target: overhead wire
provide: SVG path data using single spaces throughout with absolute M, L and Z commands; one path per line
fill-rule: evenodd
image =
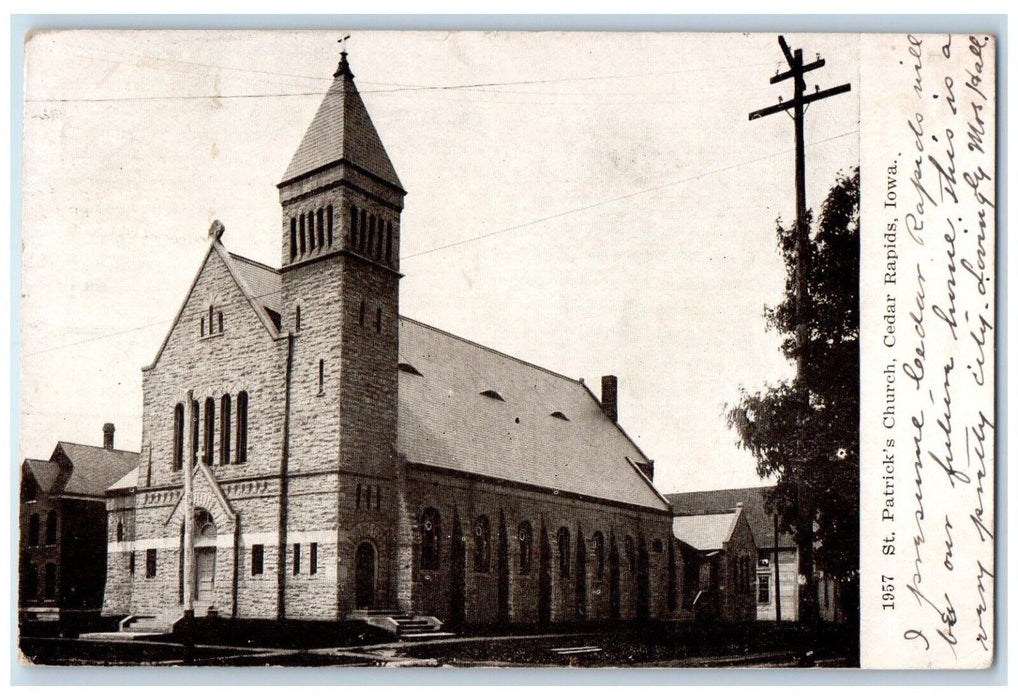
M 591 203 L 472 237 L 452 242 L 400 257 L 401 262 L 493 237 L 610 204 L 697 180 L 726 171 L 768 160 L 793 151 L 795 149 L 783 149 L 766 155 L 707 171 L 688 177 Z M 42 349 L 24 354 L 25 357 L 61 350 L 142 330 L 173 321 L 173 317 L 162 320 L 57 346 Z M 857 133 L 858 128 L 806 144 L 810 148 Z M 278 294 L 275 291 L 251 297 L 254 300 Z

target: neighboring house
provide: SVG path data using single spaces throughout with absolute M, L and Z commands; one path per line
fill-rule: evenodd
M 697 620 L 720 620 L 726 622 L 751 621 L 756 619 L 755 603 L 756 583 L 755 577 L 757 549 L 741 503 L 730 511 L 692 515 L 676 515 L 673 521 L 673 532 L 680 545 L 684 569 L 682 577 L 682 609 L 693 613 Z
M 113 449 L 114 425 L 107 423 L 104 427 L 104 447 L 95 447 L 66 442 L 58 442 L 49 460 L 25 459 L 21 467 L 19 566 L 19 615 L 22 620 L 54 621 L 74 614 L 97 613 L 101 610 L 106 570 L 106 512 L 104 496 L 106 489 L 137 466 L 138 453 Z
M 677 605 L 677 552 L 673 543 L 671 506 L 652 484 L 653 463 L 618 425 L 617 380 L 604 377 L 600 399 L 583 383 L 399 315 L 401 216 L 405 192 L 358 93 L 344 52 L 333 81 L 280 183 L 282 267 L 276 269 L 226 251 L 219 222 L 212 227 L 207 253 L 155 360 L 143 372 L 143 438 L 138 470 L 107 491 L 110 529 L 108 571 L 104 611 L 111 615 L 157 615 L 193 598 L 195 613 L 247 619 L 341 620 L 376 609 L 423 613 L 462 625 L 670 617 Z M 193 573 L 185 574 L 187 522 L 193 535 Z M 193 480 L 193 516 L 183 496 L 188 474 Z
M 778 597 L 780 593 L 780 616 L 782 621 L 798 621 L 799 585 L 799 564 L 798 549 L 791 535 L 781 531 L 775 541 L 774 516 L 767 511 L 766 500 L 772 487 L 751 488 L 735 489 L 668 494 L 667 498 L 672 504 L 676 514 L 697 514 L 731 510 L 741 503 L 757 548 L 756 589 L 757 600 L 756 620 L 776 620 L 778 613 Z

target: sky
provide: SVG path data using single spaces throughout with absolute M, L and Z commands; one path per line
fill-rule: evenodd
M 766 328 L 762 309 L 781 300 L 785 272 L 776 246 L 775 221 L 794 218 L 793 123 L 784 113 L 749 122 L 747 113 L 791 97 L 791 83 L 770 84 L 768 78 L 787 67 L 774 34 L 357 32 L 346 44 L 356 84 L 408 195 L 402 217 L 401 314 L 573 377 L 582 378 L 597 393 L 604 373 L 619 377 L 619 423 L 656 463 L 655 485 L 665 492 L 761 485 L 752 456 L 738 447 L 723 413 L 740 395 L 792 377 L 795 368 L 778 351 L 780 339 Z M 141 433 L 141 367 L 151 362 L 204 256 L 211 220 L 222 220 L 228 249 L 277 267 L 282 261 L 278 182 L 330 83 L 344 32 L 93 32 L 35 33 L 26 44 L 21 303 L 21 457 L 48 457 L 58 439 L 101 445 L 103 422 L 115 422 L 117 447 L 138 450 Z M 852 82 L 852 92 L 813 104 L 806 113 L 807 201 L 816 210 L 839 173 L 859 164 L 858 41 L 856 35 L 786 35 L 810 62 L 819 53 L 828 65 L 807 75 L 810 91 Z

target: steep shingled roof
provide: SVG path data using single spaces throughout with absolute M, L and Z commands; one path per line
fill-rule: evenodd
M 248 286 L 254 300 L 265 308 L 281 314 L 282 306 L 282 280 L 278 271 L 270 267 L 231 252 L 229 255 L 235 266 L 236 271 L 243 277 Z
M 766 500 L 773 487 L 754 487 L 750 488 L 705 491 L 669 494 L 665 496 L 673 506 L 676 514 L 694 514 L 715 513 L 733 510 L 738 503 L 742 502 L 747 521 L 759 549 L 774 549 L 773 515 L 767 511 Z M 796 543 L 789 533 L 779 533 L 779 547 L 794 548 Z
M 582 383 L 412 320 L 400 318 L 399 362 L 418 372 L 399 371 L 398 448 L 411 462 L 486 476 L 666 511 L 670 506 L 633 464 L 650 461 L 621 429 L 605 415 L 597 400 Z M 280 288 L 281 274 L 266 266 L 230 253 L 235 268 L 255 295 Z M 503 398 L 500 402 L 489 398 L 492 392 Z
M 355 85 L 344 53 L 335 77 L 282 178 L 284 183 L 322 167 L 343 159 L 402 189 L 399 179 Z
M 737 523 L 739 514 L 734 512 L 694 515 L 676 516 L 673 520 L 673 533 L 677 539 L 702 552 L 719 551 L 730 538 Z
M 670 510 L 666 501 L 631 463 L 649 461 L 636 445 L 605 415 L 598 402 L 582 383 L 406 318 L 400 318 L 400 361 L 413 366 L 420 374 L 399 373 L 398 449 L 413 462 L 665 511 Z M 495 390 L 504 400 L 493 400 L 482 393 Z M 569 418 L 565 421 L 552 415 L 557 410 Z
M 135 467 L 119 480 L 110 486 L 106 491 L 115 491 L 136 488 L 140 472 L 140 467 Z
M 31 475 L 40 491 L 47 493 L 51 491 L 60 474 L 60 466 L 53 462 L 45 460 L 31 459 L 26 459 L 23 464 L 25 468 Z
M 60 491 L 65 493 L 94 496 L 102 496 L 108 487 L 120 479 L 137 466 L 139 453 L 122 450 L 109 450 L 104 448 L 60 441 L 54 451 L 51 461 L 61 464 L 63 455 L 72 467 L 67 481 Z

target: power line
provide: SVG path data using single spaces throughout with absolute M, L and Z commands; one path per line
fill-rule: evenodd
M 546 216 L 477 236 L 441 245 L 401 257 L 401 262 L 436 252 L 456 247 L 585 211 L 660 190 L 701 179 L 708 176 L 771 159 L 787 153 L 794 149 L 787 149 L 708 171 L 692 176 L 610 198 Z M 90 343 L 172 322 L 175 317 L 62 345 L 35 351 L 24 355 L 29 357 Z M 858 128 L 808 144 L 810 148 L 857 133 Z M 275 291 L 253 297 L 254 300 L 278 294 Z
M 401 261 L 407 260 L 430 253 L 451 248 L 497 235 L 559 218 L 605 205 L 703 178 L 712 175 L 759 162 L 792 152 L 792 148 L 775 153 L 708 171 L 686 178 L 681 179 L 585 205 L 530 221 L 447 244 L 401 257 Z M 858 132 L 858 130 L 853 130 L 809 144 L 811 146 L 819 145 Z
M 442 86 L 426 85 L 415 85 L 367 90 L 359 90 L 359 94 L 392 94 L 410 92 L 438 92 L 460 90 L 476 90 L 482 92 L 498 92 L 483 88 L 545 84 L 554 83 L 628 79 L 642 77 L 653 77 L 722 70 L 741 70 L 770 64 L 740 64 L 729 66 L 685 69 L 660 73 L 627 75 L 583 76 L 561 78 L 463 84 Z M 207 94 L 199 95 L 164 95 L 125 97 L 93 98 L 26 98 L 25 103 L 97 103 L 206 100 L 251 99 L 286 97 L 301 97 L 322 95 L 321 89 L 314 91 L 286 92 L 246 93 L 229 95 Z M 575 96 L 582 96 L 581 92 Z

